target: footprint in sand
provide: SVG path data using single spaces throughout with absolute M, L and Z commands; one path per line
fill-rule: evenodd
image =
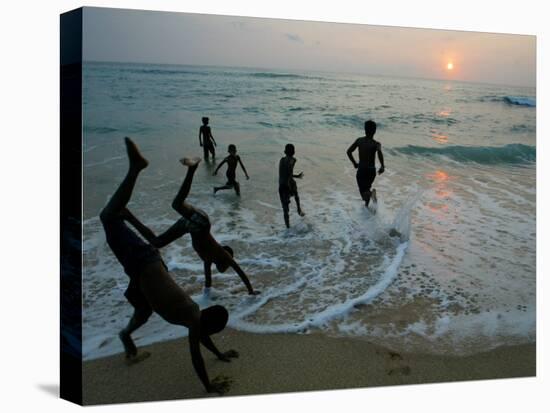
M 388 367 L 386 371 L 388 375 L 397 375 L 402 376 L 400 375 L 406 376 L 411 374 L 411 368 L 405 364 L 403 357 L 399 353 L 392 351 L 388 351 L 385 355 L 387 362 Z
M 147 351 L 143 351 L 132 357 L 126 357 L 125 360 L 126 365 L 131 366 L 136 364 L 150 357 L 151 353 Z

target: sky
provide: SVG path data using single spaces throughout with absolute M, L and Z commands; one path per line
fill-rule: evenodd
M 349 24 L 227 16 L 96 8 L 84 8 L 84 60 L 221 66 L 354 73 L 435 79 L 443 79 L 535 87 L 536 79 L 536 36 Z

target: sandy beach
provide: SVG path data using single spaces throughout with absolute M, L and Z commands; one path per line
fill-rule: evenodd
M 221 351 L 232 349 L 239 351 L 240 357 L 229 363 L 219 361 L 203 347 L 203 354 L 208 372 L 211 379 L 219 375 L 228 376 L 233 380 L 230 390 L 224 397 L 243 395 L 369 387 L 381 386 L 536 376 L 536 343 L 502 347 L 483 353 L 462 357 L 398 353 L 360 339 L 329 338 L 321 335 L 251 334 L 228 329 L 213 338 Z M 151 357 L 135 365 L 126 366 L 123 354 L 116 355 L 84 362 L 83 369 L 84 404 L 100 404 L 211 397 L 220 397 L 205 392 L 192 367 L 186 338 L 149 345 L 140 350 L 151 352 Z

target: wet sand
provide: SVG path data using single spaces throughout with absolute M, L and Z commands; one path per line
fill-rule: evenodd
M 220 351 L 235 349 L 241 356 L 229 363 L 219 361 L 202 346 L 202 353 L 211 380 L 219 375 L 230 377 L 233 381 L 230 390 L 224 397 L 242 395 L 353 388 L 379 386 L 536 376 L 536 343 L 502 347 L 483 353 L 468 356 L 432 355 L 398 353 L 359 339 L 332 338 L 321 335 L 257 334 L 244 333 L 228 329 L 213 338 Z M 100 404 L 212 397 L 221 396 L 206 394 L 192 366 L 186 338 L 145 346 L 139 350 L 151 352 L 151 356 L 142 362 L 128 366 L 122 354 L 84 362 L 83 369 L 84 404 Z

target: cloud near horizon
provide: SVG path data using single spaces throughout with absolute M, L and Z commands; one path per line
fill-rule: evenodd
M 256 18 L 131 10 L 85 7 L 84 12 L 84 60 L 252 67 L 356 73 L 508 84 L 534 87 L 536 80 L 536 36 L 423 29 Z M 453 62 L 453 70 L 447 70 L 448 62 Z M 289 48 L 289 41 L 296 46 Z

